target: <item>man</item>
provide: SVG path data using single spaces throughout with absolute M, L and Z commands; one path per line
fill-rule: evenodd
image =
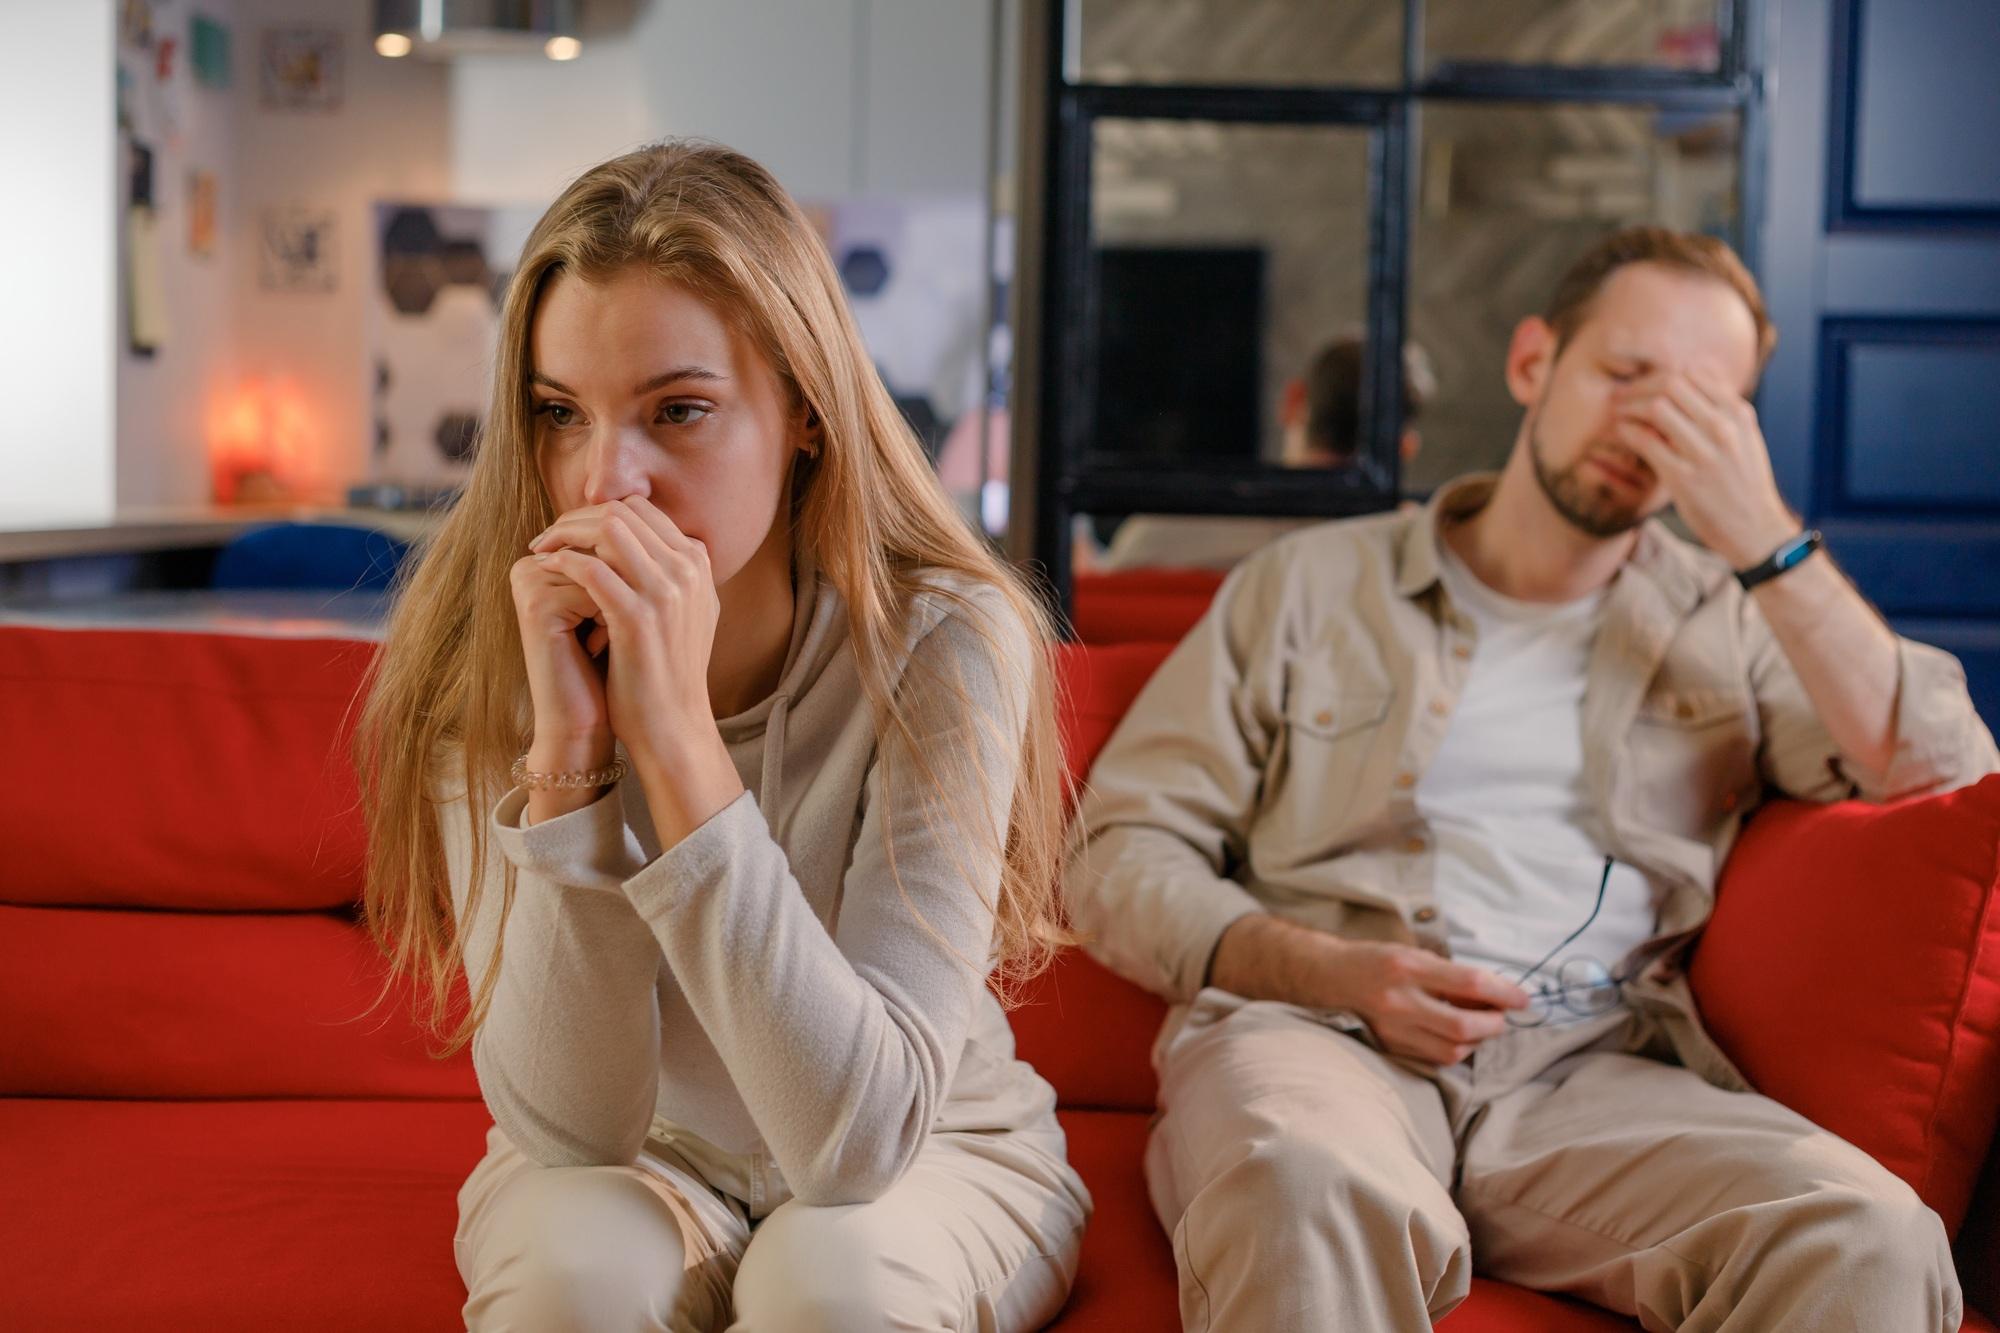
M 1952 657 L 1895 636 L 1804 534 L 1778 494 L 1749 395 L 1775 339 L 1753 279 L 1719 242 L 1645 227 L 1610 235 L 1563 278 L 1546 313 L 1516 327 L 1504 373 L 1525 415 L 1503 473 L 1452 483 L 1422 510 L 1326 524 L 1288 537 L 1237 568 L 1209 613 L 1150 682 L 1097 764 L 1070 880 L 1075 921 L 1105 963 L 1177 1003 L 1157 1046 L 1162 1112 L 1147 1149 L 1148 1186 L 1176 1254 L 1189 1330 L 1412 1330 L 1454 1308 L 1474 1271 L 1611 1306 L 1653 1329 L 1956 1331 L 1962 1304 L 1940 1220 L 1878 1163 L 1745 1086 L 1702 1029 L 1679 966 L 1711 908 L 1716 874 L 1744 816 L 1767 785 L 1795 798 L 1880 800 L 1960 786 L 2000 764 Z M 1671 502 L 1707 551 L 1681 541 L 1652 517 Z
M 1350 465 L 1360 446 L 1360 399 L 1365 350 L 1361 339 L 1347 334 L 1328 342 L 1315 357 L 1305 376 L 1287 381 L 1281 405 L 1282 465 L 1287 468 L 1336 468 Z M 1275 539 L 1318 521 L 1311 519 L 1138 514 L 1121 523 L 1104 555 L 1092 559 L 1087 552 L 1079 569 L 1102 572 L 1161 567 L 1227 569 Z M 1405 345 L 1401 428 L 1398 445 L 1405 465 L 1415 457 L 1421 444 L 1416 422 L 1437 384 L 1428 353 L 1414 343 Z

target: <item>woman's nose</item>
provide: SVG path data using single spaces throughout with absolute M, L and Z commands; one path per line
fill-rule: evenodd
M 590 444 L 583 498 L 586 505 L 597 505 L 634 495 L 643 496 L 647 494 L 642 451 L 646 441 L 623 429 L 613 427 L 597 432 Z

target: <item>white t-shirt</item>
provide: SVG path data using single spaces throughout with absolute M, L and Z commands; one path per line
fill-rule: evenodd
M 1464 690 L 1444 738 L 1414 795 L 1433 832 L 1438 900 L 1448 925 L 1447 941 L 1455 957 L 1516 979 L 1589 919 L 1607 854 L 1586 830 L 1581 716 L 1589 657 L 1603 617 L 1605 592 L 1564 604 L 1526 603 L 1501 595 L 1479 581 L 1439 537 L 1442 577 L 1451 599 L 1477 626 L 1477 645 Z M 1587 930 L 1537 974 L 1552 979 L 1567 960 L 1587 958 L 1614 972 L 1625 953 L 1655 935 L 1659 894 L 1641 871 L 1620 861 L 1612 868 L 1602 908 Z

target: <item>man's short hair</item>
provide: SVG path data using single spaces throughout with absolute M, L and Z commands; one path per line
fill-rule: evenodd
M 1624 266 L 1649 262 L 1682 272 L 1708 276 L 1726 284 L 1744 301 L 1756 327 L 1759 373 L 1775 348 L 1777 334 L 1756 281 L 1729 245 L 1710 236 L 1640 224 L 1608 233 L 1575 261 L 1558 282 L 1543 317 L 1557 335 L 1559 350 L 1588 317 L 1590 304 L 1609 277 Z
M 1359 447 L 1361 381 L 1365 359 L 1365 341 L 1355 336 L 1341 336 L 1326 344 L 1312 361 L 1305 377 L 1307 406 L 1306 433 L 1309 442 L 1342 458 L 1352 456 Z M 1405 346 L 1402 400 L 1402 425 L 1407 426 L 1416 420 L 1435 389 L 1435 376 L 1425 351 L 1413 343 Z

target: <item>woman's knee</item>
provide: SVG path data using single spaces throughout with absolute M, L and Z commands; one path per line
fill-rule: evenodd
M 953 1298 L 939 1275 L 926 1273 L 922 1255 L 912 1253 L 913 1226 L 898 1222 L 877 1204 L 817 1208 L 793 1201 L 776 1210 L 757 1230 L 738 1270 L 735 1283 L 735 1333 L 872 1333 L 885 1327 L 956 1327 Z
M 469 1330 L 534 1330 L 668 1330 L 679 1295 L 685 1266 L 685 1241 L 664 1202 L 635 1172 L 622 1168 L 536 1168 L 520 1172 L 488 1201 L 481 1217 L 469 1219 L 458 1260 L 469 1291 L 464 1313 Z

